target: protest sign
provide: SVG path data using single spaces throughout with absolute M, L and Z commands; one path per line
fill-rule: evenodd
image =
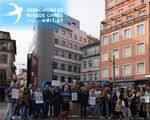
M 74 92 L 72 94 L 72 101 L 77 101 L 78 99 L 77 94 L 78 93 Z
M 52 86 L 60 86 L 60 81 L 56 80 L 52 80 Z
M 19 98 L 19 89 L 12 89 L 12 98 L 17 99 Z
M 35 100 L 36 104 L 40 104 L 43 103 L 43 96 L 42 92 L 34 92 L 35 96 Z
M 90 97 L 89 102 L 90 105 L 95 105 L 96 103 L 96 97 Z

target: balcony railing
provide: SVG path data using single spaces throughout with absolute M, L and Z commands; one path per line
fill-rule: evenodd
M 107 34 L 113 31 L 118 30 L 122 28 L 124 28 L 132 25 L 140 22 L 148 19 L 148 15 L 145 15 L 138 17 L 131 19 L 133 20 L 127 20 L 127 21 L 120 23 L 122 24 L 112 26 L 112 27 L 106 29 L 101 31 L 101 35 Z
M 141 9 L 146 7 L 146 4 L 142 4 L 137 6 L 133 9 L 131 9 L 124 12 L 120 14 L 117 14 L 111 17 L 111 18 L 106 19 L 101 23 L 106 23 L 119 18 L 122 16 L 124 16 L 128 14 L 130 14 L 135 11 L 137 11 Z

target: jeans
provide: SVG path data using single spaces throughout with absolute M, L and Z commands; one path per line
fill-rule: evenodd
M 20 113 L 21 111 L 21 118 L 23 119 L 27 119 L 28 117 L 28 108 L 25 106 L 21 106 Z
M 11 118 L 14 114 L 16 106 L 16 103 L 7 103 L 6 114 L 5 112 L 4 120 L 10 120 Z
M 44 104 L 44 108 L 43 113 L 44 115 L 42 116 L 47 117 L 48 116 L 49 106 L 49 101 L 45 101 Z
M 87 105 L 84 105 L 80 104 L 81 109 L 80 107 L 80 113 L 81 117 L 86 117 L 88 115 L 86 113 Z

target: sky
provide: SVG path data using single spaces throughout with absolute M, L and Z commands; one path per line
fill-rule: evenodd
M 104 11 L 105 7 L 104 0 L 59 0 L 59 5 L 65 6 L 64 9 L 64 13 L 80 21 L 80 29 L 95 37 L 99 38 L 100 28 L 100 22 L 105 19 Z M 22 68 L 26 68 L 27 60 L 27 55 L 29 47 L 30 44 L 33 38 L 33 26 L 31 23 L 30 27 L 26 27 L 26 25 L 21 22 L 19 23 L 21 27 L 17 27 L 17 24 L 14 24 L 14 19 L 16 18 L 13 18 L 7 22 L 7 19 L 4 20 L 5 22 L 6 23 L 1 22 L 4 19 L 1 19 L 1 18 L 5 16 L 2 16 L 0 12 L 0 30 L 1 31 L 6 31 L 10 32 L 11 36 L 12 39 L 16 40 L 17 46 L 17 52 L 15 65 L 16 65 L 18 69 Z M 22 0 L 22 1 L 17 4 L 24 7 L 26 7 L 28 6 L 27 0 Z M 5 2 L 3 6 L 0 3 L 0 11 L 3 9 L 6 4 L 7 3 L 11 2 L 12 4 L 12 0 L 2 0 Z M 36 0 L 30 0 L 30 2 L 32 1 L 32 3 L 36 8 L 36 4 L 37 6 L 41 3 L 37 2 L 35 3 Z M 48 2 L 45 2 L 44 0 L 43 6 L 49 7 L 48 6 Z M 14 8 L 12 7 L 9 8 L 10 10 L 6 7 L 5 6 L 5 11 L 9 11 Z M 58 0 L 50 0 L 50 2 L 57 1 L 56 3 L 58 4 Z M 9 21 L 13 21 L 12 26 L 9 24 L 7 24 L 11 22 Z M 25 17 L 24 13 L 21 17 Z M 17 0 L 13 0 L 13 2 L 16 2 Z

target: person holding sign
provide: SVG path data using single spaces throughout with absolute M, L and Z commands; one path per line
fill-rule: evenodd
M 150 113 L 150 87 L 148 85 L 147 87 L 144 95 L 146 96 L 146 112 L 149 113 Z
M 71 96 L 72 104 L 72 109 L 73 117 L 77 117 L 79 114 L 78 109 L 79 111 L 79 97 L 80 87 L 78 83 L 77 84 L 76 80 L 74 80 L 74 84 L 73 84 Z

